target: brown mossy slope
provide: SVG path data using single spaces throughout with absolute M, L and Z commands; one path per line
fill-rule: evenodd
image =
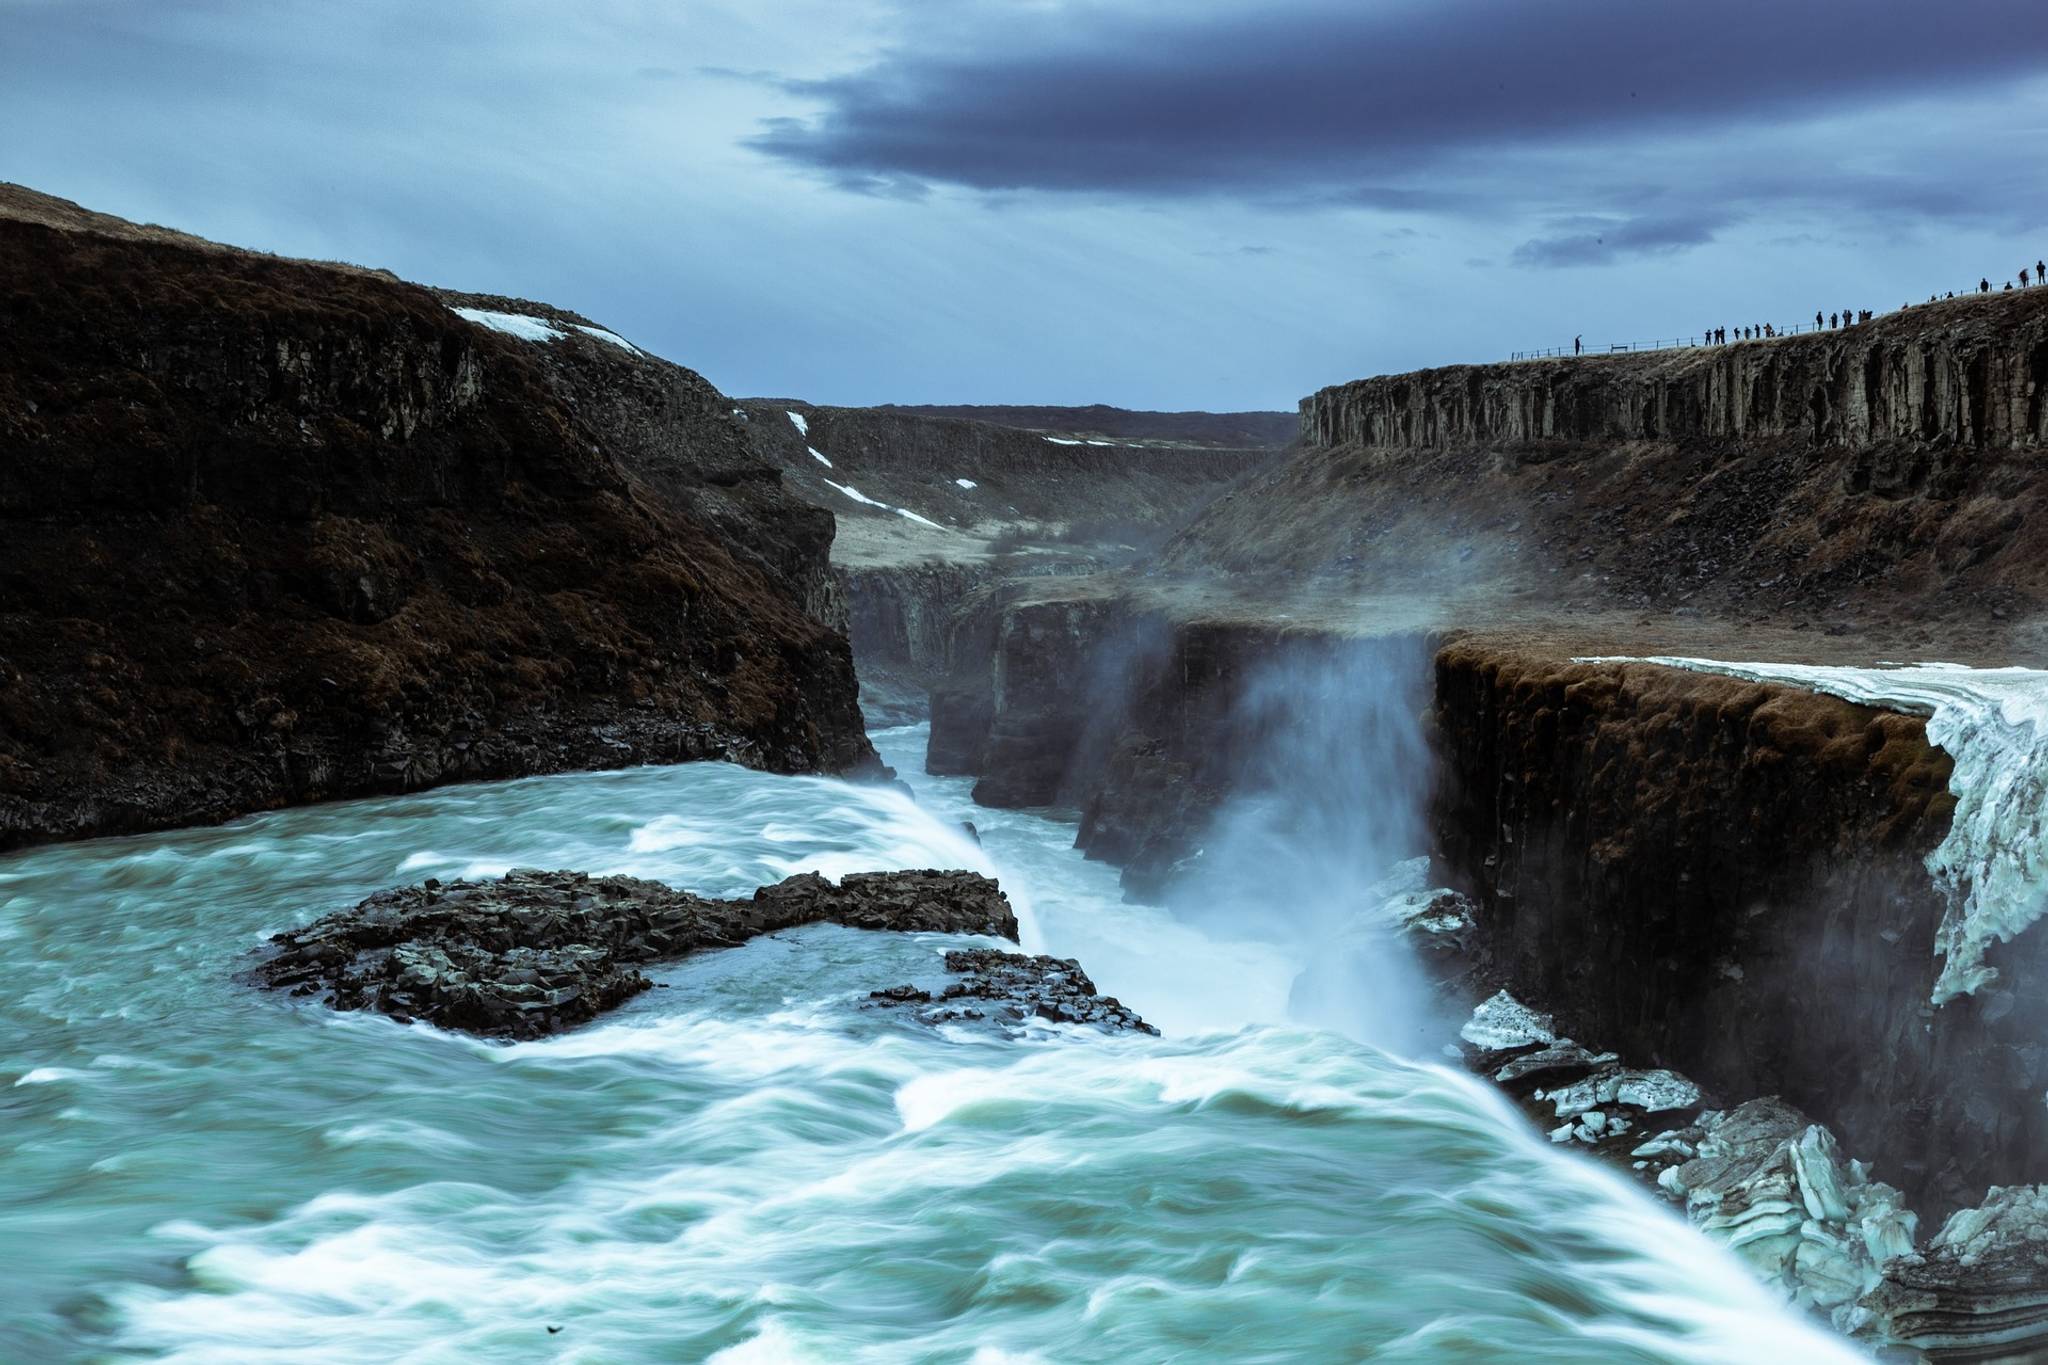
M 1440 856 L 1469 883 L 1497 981 L 1558 1018 L 1564 1030 L 1689 1074 L 1726 1095 L 1781 1094 L 1830 1124 L 1929 1214 L 1976 1201 L 1986 1186 L 2033 1179 L 2048 1124 L 2038 1099 L 2048 1076 L 2037 1045 L 2044 1009 L 2003 989 L 1931 1009 L 1935 931 L 1945 907 L 1923 866 L 1953 815 L 1949 756 L 1928 744 L 1922 720 L 1803 691 L 1648 665 L 1577 663 L 1491 644 L 1451 642 L 1436 655 L 1436 744 L 1442 760 L 1434 819 Z M 2012 962 L 2021 981 L 2039 968 Z
M 870 761 L 845 641 L 805 605 L 823 581 L 831 522 L 779 492 L 734 429 L 718 435 L 726 404 L 694 374 L 575 332 L 542 347 L 472 325 L 432 292 L 378 274 L 49 222 L 48 201 L 12 189 L 0 204 L 0 738 L 0 846 L 209 820 L 278 804 L 576 767 L 718 756 L 781 771 L 845 770 Z M 737 467 L 758 485 L 735 492 Z
M 1164 568 L 1334 581 L 1369 589 L 1489 589 L 1526 599 L 1526 615 L 1586 607 L 1691 608 L 1735 620 L 1804 620 L 1866 628 L 1971 622 L 1998 633 L 2048 605 L 2048 290 L 1919 307 L 1844 331 L 1688 351 L 1430 370 L 1339 385 L 1303 400 L 1305 446 L 1271 472 L 1215 504 L 1164 551 Z

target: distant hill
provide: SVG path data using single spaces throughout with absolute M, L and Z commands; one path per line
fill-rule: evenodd
M 1030 405 L 915 405 L 883 404 L 875 410 L 921 416 L 960 418 L 1027 430 L 1093 435 L 1131 440 L 1164 440 L 1233 447 L 1280 447 L 1294 440 L 1299 431 L 1300 419 L 1297 412 L 1162 412 L 1127 410 L 1100 404 L 1077 407 Z

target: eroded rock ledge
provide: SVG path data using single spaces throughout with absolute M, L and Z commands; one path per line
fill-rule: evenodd
M 960 949 L 945 954 L 945 969 L 958 978 L 935 992 L 910 984 L 871 993 L 870 1001 L 878 1007 L 911 1006 L 926 1024 L 985 1024 L 1013 1032 L 1033 1020 L 1094 1026 L 1110 1032 L 1160 1032 L 1115 998 L 1102 995 L 1077 961 L 1041 955 L 1027 956 L 988 949 Z
M 1955 1211 L 1930 1238 L 1920 1240 L 1920 1218 L 1870 1164 L 1847 1156 L 1833 1132 L 1774 1094 L 1718 1109 L 1691 1079 L 1665 1069 L 1631 1070 L 1615 1053 L 1595 1051 L 1555 1032 L 1555 1020 L 1500 992 L 1479 1005 L 1461 1032 L 1461 1060 L 1502 1087 L 1541 1125 L 1561 1144 L 1579 1144 L 1628 1169 L 1682 1209 L 1696 1228 L 1726 1247 L 1785 1298 L 1894 1359 L 1929 1362 L 2038 1360 L 2048 1356 L 2048 1186 L 1993 1187 L 1980 1205 Z
M 566 871 L 516 870 L 498 881 L 436 882 L 384 891 L 298 930 L 280 934 L 251 975 L 261 987 L 321 998 L 338 1010 L 373 1010 L 396 1018 L 506 1040 L 539 1038 L 582 1024 L 654 984 L 638 968 L 804 924 L 827 921 L 862 929 L 985 934 L 1016 940 L 1018 923 L 997 882 L 970 872 L 911 871 L 846 875 L 837 885 L 814 873 L 800 874 L 739 900 L 711 900 L 649 880 Z

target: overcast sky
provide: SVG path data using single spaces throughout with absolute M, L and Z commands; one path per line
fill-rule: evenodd
M 274 251 L 382 265 L 424 282 L 545 299 L 583 312 L 740 395 L 788 395 L 824 402 L 1093 402 L 1165 408 L 1285 407 L 1325 383 L 1547 345 L 1638 340 L 1922 299 L 1989 274 L 2001 283 L 2048 248 L 2048 10 L 2029 0 L 1042 0 L 0 0 L 0 175 L 117 214 Z

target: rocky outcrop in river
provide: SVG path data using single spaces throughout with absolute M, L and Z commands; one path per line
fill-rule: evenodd
M 957 979 L 934 991 L 910 983 L 872 993 L 871 1000 L 878 1007 L 910 1007 L 926 1025 L 990 1025 L 1014 1034 L 1031 1022 L 1083 1025 L 1109 1032 L 1159 1033 L 1116 998 L 1102 995 L 1077 961 L 1041 955 L 1028 956 L 987 949 L 958 949 L 945 954 L 944 968 Z
M 264 988 L 317 997 L 338 1010 L 367 1010 L 494 1038 L 531 1039 L 574 1028 L 652 986 L 642 967 L 808 923 L 831 922 L 864 929 L 1018 936 L 1016 917 L 995 882 L 970 872 L 849 873 L 837 885 L 812 872 L 760 889 L 749 900 L 711 900 L 640 878 L 518 870 L 497 881 L 437 882 L 386 891 L 275 939 L 251 975 Z
M 110 219 L 12 186 L 0 190 L 0 583 L 0 847 L 215 820 L 290 803 L 568 769 L 717 757 L 782 772 L 850 772 L 873 766 L 829 564 L 832 516 L 788 494 L 713 386 L 564 310 L 512 300 L 436 293 L 371 270 L 266 257 Z

